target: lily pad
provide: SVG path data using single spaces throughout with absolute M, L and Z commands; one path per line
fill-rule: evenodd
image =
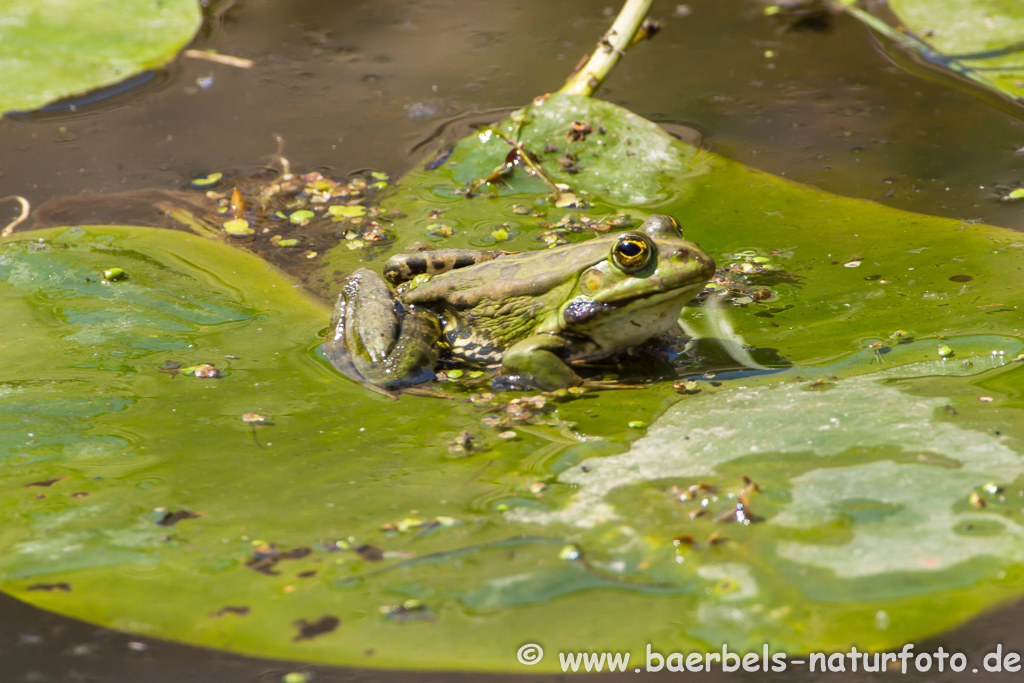
M 1015 0 L 889 0 L 888 6 L 900 21 L 900 27 L 894 28 L 853 5 L 853 0 L 842 0 L 849 12 L 899 45 L 915 51 L 929 64 L 945 69 L 968 81 L 992 91 L 1020 104 L 1024 104 L 1024 6 Z
M 621 212 L 633 217 L 634 227 L 652 212 L 674 215 L 688 238 L 698 242 L 723 267 L 753 255 L 770 256 L 779 268 L 749 279 L 777 294 L 772 300 L 728 309 L 736 333 L 755 349 L 755 356 L 765 362 L 782 357 L 802 364 L 831 361 L 859 351 L 871 338 L 886 339 L 899 328 L 910 328 L 917 337 L 1016 330 L 1014 321 L 1024 301 L 1024 292 L 1003 274 L 1015 271 L 1024 256 L 1024 237 L 1007 229 L 898 211 L 868 201 L 840 197 L 769 175 L 675 139 L 658 126 L 614 104 L 558 93 L 481 133 L 460 141 L 444 166 L 433 170 L 417 169 L 402 179 L 383 207 L 405 216 L 395 221 L 396 249 L 367 256 L 335 248 L 326 257 L 313 286 L 327 298 L 335 293 L 346 273 L 422 243 L 439 212 L 454 231 L 444 246 L 485 248 L 494 229 L 504 229 L 513 237 L 501 245 L 509 251 L 543 248 L 544 234 L 568 219 L 563 238 L 575 242 L 595 234 L 577 219 L 597 219 Z M 536 154 L 550 181 L 586 192 L 593 206 L 585 210 L 556 208 L 558 196 L 541 179 L 517 168 L 512 175 L 466 199 L 459 193 L 501 164 L 511 148 L 501 135 L 517 132 L 524 148 Z M 586 121 L 595 130 L 582 141 L 568 141 L 566 134 L 576 121 Z M 579 160 L 580 170 L 567 174 L 557 161 L 569 149 Z M 698 308 L 683 318 L 701 328 L 704 314 Z M 523 204 L 544 216 L 521 215 Z
M 1022 294 L 1004 274 L 1017 272 L 1024 243 L 1008 230 L 910 214 L 796 185 L 681 143 L 643 119 L 610 104 L 558 94 L 522 114 L 518 141 L 536 157 L 548 181 L 517 167 L 500 182 L 459 194 L 503 164 L 512 146 L 492 130 L 462 141 L 441 167 L 416 170 L 395 184 L 381 216 L 395 216 L 393 248 L 332 249 L 315 285 L 329 296 L 347 271 L 423 241 L 439 216 L 454 229 L 445 246 L 481 245 L 505 228 L 508 249 L 542 249 L 552 229 L 571 242 L 608 228 L 607 216 L 670 213 L 724 267 L 735 261 L 774 296 L 727 307 L 733 334 L 694 307 L 687 324 L 728 338 L 700 341 L 677 368 L 689 381 L 607 392 L 538 397 L 472 395 L 473 402 L 408 396 L 392 402 L 343 378 L 316 354 L 331 311 L 263 262 L 228 245 L 179 232 L 112 227 L 41 231 L 0 241 L 0 534 L 0 588 L 30 603 L 114 628 L 266 656 L 370 667 L 522 671 L 516 651 L 536 642 L 548 653 L 534 669 L 558 670 L 558 651 L 628 651 L 638 663 L 648 642 L 663 653 L 729 649 L 797 652 L 890 647 L 946 629 L 997 603 L 1019 598 L 1024 565 L 1020 528 L 1024 426 L 1018 317 Z M 750 355 L 764 371 L 721 360 L 721 343 Z M 131 277 L 104 285 L 96 275 L 115 263 Z M 554 205 L 566 191 L 586 200 L 587 210 Z M 578 167 L 570 174 L 557 161 L 570 144 Z M 578 120 L 592 128 L 583 141 L 565 136 Z M 509 421 L 528 407 L 538 419 Z
M 193 37 L 201 24 L 201 12 L 196 0 L 164 0 L 155 3 L 130 0 L 104 0 L 97 2 L 78 0 L 7 0 L 0 8 L 0 74 L 0 113 L 33 110 L 58 99 L 119 82 L 141 71 L 158 67 L 171 60 Z

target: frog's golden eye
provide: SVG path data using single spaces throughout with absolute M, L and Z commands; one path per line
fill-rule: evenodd
M 629 233 L 621 236 L 616 240 L 611 249 L 611 256 L 614 263 L 623 271 L 630 274 L 645 269 L 653 259 L 655 250 L 652 242 L 647 236 L 641 233 Z

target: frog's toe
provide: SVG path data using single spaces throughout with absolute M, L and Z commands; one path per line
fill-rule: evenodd
M 547 391 L 581 385 L 583 380 L 565 363 L 559 353 L 564 351 L 567 341 L 558 336 L 542 334 L 530 337 L 514 345 L 503 354 L 502 375 L 517 378 L 517 382 L 530 389 L 538 389 Z

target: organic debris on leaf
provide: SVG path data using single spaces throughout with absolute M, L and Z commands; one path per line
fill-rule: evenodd
M 340 620 L 334 616 L 326 615 L 315 621 L 310 622 L 304 619 L 296 620 L 293 624 L 298 630 L 297 634 L 292 640 L 296 642 L 304 640 L 308 640 L 333 631 L 340 625 Z

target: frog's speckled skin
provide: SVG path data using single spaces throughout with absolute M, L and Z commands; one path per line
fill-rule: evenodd
M 347 280 L 337 305 L 331 333 L 323 348 L 337 368 L 358 380 L 388 389 L 399 388 L 429 379 L 442 346 L 450 358 L 476 365 L 501 365 L 503 374 L 516 377 L 520 385 L 548 389 L 579 385 L 581 380 L 566 362 L 601 357 L 660 335 L 675 325 L 682 308 L 714 274 L 714 262 L 699 246 L 684 239 L 674 219 L 654 214 L 636 232 L 607 235 L 584 242 L 541 251 L 496 256 L 491 252 L 455 251 L 430 261 L 473 264 L 415 280 L 393 295 L 381 277 L 362 268 Z M 416 273 L 424 255 L 395 256 L 384 269 L 389 273 Z

